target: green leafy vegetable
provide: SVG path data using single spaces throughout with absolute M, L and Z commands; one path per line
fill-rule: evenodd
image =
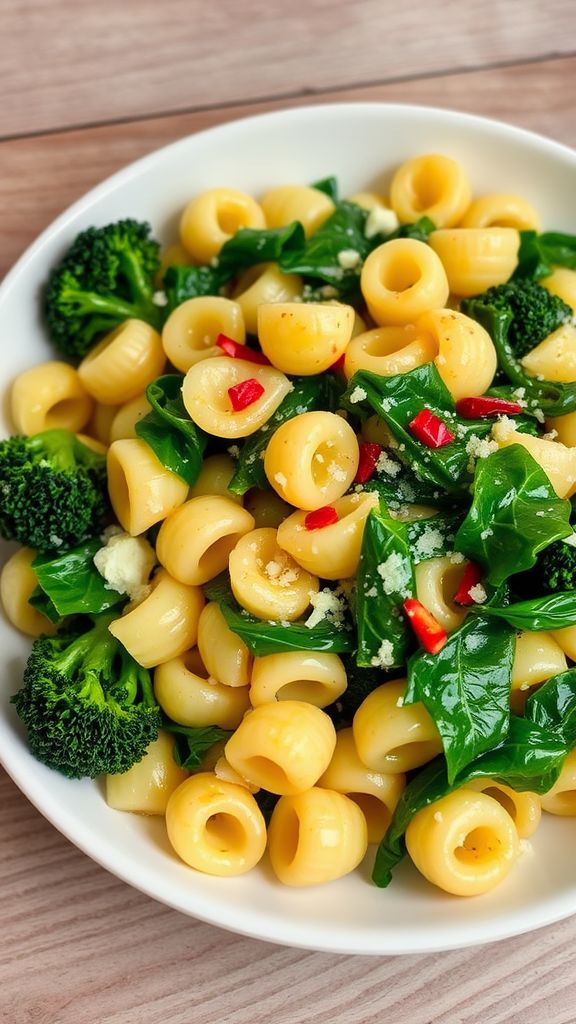
M 222 278 L 228 280 L 245 270 L 260 263 L 273 261 L 281 264 L 292 256 L 301 252 L 305 244 L 304 230 L 300 222 L 294 221 L 285 226 L 269 229 L 241 229 L 225 243 L 219 253 L 217 271 Z
M 330 176 L 312 183 L 311 187 L 326 194 L 334 203 L 338 202 L 338 182 L 336 176 Z
M 540 278 L 551 274 L 555 266 L 561 266 L 576 270 L 576 235 L 557 232 L 547 232 L 540 234 L 532 230 L 520 232 L 520 247 L 518 255 L 518 265 L 514 273 L 513 278 Z
M 98 614 L 126 600 L 126 596 L 106 586 L 106 582 L 94 565 L 94 555 L 102 546 L 100 539 L 94 539 L 58 555 L 42 554 L 37 556 L 32 565 L 42 592 L 47 596 L 57 615 L 56 622 L 60 618 L 76 614 Z M 34 595 L 29 602 L 46 614 L 47 606 L 40 596 Z
M 331 215 L 324 223 L 305 243 L 301 249 L 290 252 L 284 251 L 278 261 L 281 269 L 287 272 L 300 274 L 307 278 L 312 278 L 333 286 L 341 298 L 353 296 L 358 289 L 361 264 L 372 249 L 383 240 L 381 235 L 368 240 L 364 234 L 367 212 L 356 204 L 346 201 L 340 201 Z M 352 269 L 343 269 L 338 258 L 340 253 L 345 250 L 352 250 L 360 255 L 358 264 Z
M 527 451 L 521 445 L 512 445 L 492 453 L 488 458 L 477 460 L 472 506 L 455 536 L 455 547 L 471 559 L 479 562 L 487 568 L 487 581 L 497 587 L 511 575 L 533 567 L 538 552 L 554 541 L 566 536 L 572 532 L 569 522 L 571 507 L 569 501 L 558 498 L 546 474 Z
M 181 395 L 182 377 L 177 374 L 169 374 L 161 377 L 148 386 L 146 394 L 152 408 L 151 412 L 136 424 L 136 432 L 152 449 L 163 466 L 175 473 L 191 486 L 196 482 L 202 466 L 202 458 L 207 439 L 190 418 L 184 406 Z
M 172 722 L 164 722 L 161 728 L 174 735 L 175 740 L 173 753 L 174 759 L 179 766 L 186 770 L 195 770 L 201 766 L 204 756 L 215 744 L 229 739 L 232 733 L 217 726 L 197 727 L 188 727 Z
M 511 317 L 508 329 L 507 340 L 516 357 L 520 358 L 532 349 L 572 317 L 572 310 L 562 299 L 552 294 L 536 282 L 527 280 L 513 280 L 490 288 L 475 299 L 485 306 L 509 313 Z
M 260 656 L 288 651 L 320 651 L 336 653 L 349 652 L 354 648 L 354 639 L 351 631 L 326 620 L 310 628 L 301 621 L 286 623 L 261 620 L 237 610 L 228 604 L 222 603 L 220 608 L 229 628 L 243 640 L 252 654 Z
M 462 515 L 454 512 L 441 512 L 434 516 L 406 523 L 406 530 L 412 558 L 414 565 L 431 558 L 443 556 L 453 551 L 456 531 L 462 520 Z
M 525 710 L 525 717 L 541 727 L 561 736 L 569 750 L 573 749 L 576 745 L 576 667 L 572 667 L 548 680 L 533 693 L 527 700 Z
M 505 607 L 499 607 L 492 604 L 488 604 L 472 609 L 480 614 L 496 617 L 505 621 L 519 630 L 533 631 L 562 629 L 576 624 L 576 591 L 570 591 L 553 594 L 509 604 Z
M 391 518 L 377 507 L 369 513 L 365 526 L 357 578 L 356 611 L 358 645 L 357 662 L 360 667 L 378 666 L 387 667 L 402 666 L 412 645 L 412 635 L 405 618 L 401 613 L 402 602 L 406 598 L 414 595 L 415 587 L 411 554 L 406 525 Z
M 164 275 L 162 284 L 168 300 L 166 310 L 168 314 L 188 299 L 211 295 L 218 295 L 225 282 L 218 270 L 210 266 L 173 265 L 168 267 Z

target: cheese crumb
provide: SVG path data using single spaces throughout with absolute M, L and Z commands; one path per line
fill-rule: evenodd
M 283 488 L 285 488 L 288 482 L 286 477 L 282 472 L 277 472 L 274 476 L 274 480 Z
M 106 582 L 106 588 L 129 596 L 131 600 L 141 600 L 148 592 L 150 574 L 156 562 L 154 550 L 144 537 L 133 537 L 116 527 L 113 532 L 107 530 L 103 536 L 104 546 L 97 551 L 93 559 L 94 565 Z
M 227 448 L 228 453 L 231 457 L 235 459 L 239 458 L 240 454 L 240 449 L 238 445 L 232 445 Z
M 417 556 L 422 560 L 431 558 L 442 548 L 444 541 L 443 535 L 439 529 L 432 527 L 427 527 L 420 537 L 419 536 L 414 545 L 414 550 Z
M 328 464 L 327 470 L 330 477 L 334 480 L 338 482 L 344 482 L 346 479 L 346 473 L 334 460 Z
M 464 560 L 464 555 L 460 552 L 455 551 L 450 554 L 450 564 L 461 564 Z
M 401 472 L 401 465 L 390 457 L 386 451 L 382 451 L 375 465 L 376 472 L 384 473 L 394 478 Z
M 357 267 L 361 260 L 360 253 L 356 250 L 351 248 L 340 250 L 337 256 L 338 263 L 343 270 L 351 270 Z
M 391 641 L 384 639 L 381 644 L 376 655 L 371 660 L 371 665 L 375 667 L 389 668 L 393 666 L 394 660 L 393 646 Z
M 481 438 L 474 434 L 469 439 L 466 445 L 465 451 L 471 458 L 473 467 L 473 460 L 480 458 L 485 458 L 499 450 L 499 445 L 497 441 L 486 438 Z
M 311 594 L 310 601 L 313 611 L 305 622 L 307 628 L 312 629 L 322 621 L 327 619 L 337 625 L 342 625 L 344 620 L 344 614 L 346 602 L 335 593 L 327 587 L 315 594 Z
M 365 223 L 364 234 L 367 239 L 371 239 L 378 234 L 389 234 L 398 229 L 399 222 L 397 217 L 393 210 L 377 204 L 369 213 Z
M 168 299 L 166 293 L 162 290 L 157 290 L 152 297 L 152 303 L 158 307 L 165 307 L 168 303 Z
M 440 824 L 443 820 L 443 815 L 441 811 L 436 811 L 433 816 L 434 820 Z
M 378 565 L 377 570 L 383 581 L 384 592 L 388 595 L 395 593 L 399 594 L 403 597 L 409 597 L 409 591 L 408 587 L 411 580 L 411 574 L 409 562 L 398 553 L 394 551 L 384 562 Z
M 488 539 L 489 537 L 493 535 L 493 530 L 489 527 L 481 531 L 480 536 L 481 539 L 484 540 Z
M 469 595 L 476 604 L 483 604 L 487 599 L 487 594 L 485 589 L 482 584 L 478 583 L 470 588 L 468 591 Z
M 362 387 L 356 386 L 350 395 L 349 400 L 351 404 L 355 404 L 364 401 L 367 397 L 367 393 Z

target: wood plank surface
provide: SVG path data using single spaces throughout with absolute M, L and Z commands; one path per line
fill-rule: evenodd
M 158 147 L 183 136 L 235 118 L 310 102 L 309 96 L 299 100 L 271 101 L 168 116 L 0 142 L 0 208 L 2 212 L 2 245 L 0 249 L 0 277 L 41 230 L 60 212 L 94 185 L 121 167 Z M 576 146 L 576 118 L 574 114 L 574 95 L 576 91 L 576 56 L 461 74 L 452 74 L 358 89 L 342 89 L 320 94 L 313 101 L 322 103 L 346 101 L 386 101 L 434 105 L 477 113 L 511 122 Z
M 0 0 L 0 96 L 0 136 L 37 132 L 62 127 L 261 98 L 295 96 L 333 87 L 346 87 L 430 73 L 573 52 L 576 12 L 574 0 L 484 0 L 483 4 L 450 0 L 434 5 L 425 0 L 398 3 L 393 0 L 308 0 L 305 4 L 255 0 L 140 0 L 136 3 L 107 0 Z

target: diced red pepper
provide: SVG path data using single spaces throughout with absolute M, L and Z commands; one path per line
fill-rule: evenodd
M 416 598 L 408 598 L 403 603 L 403 607 L 413 630 L 421 646 L 429 653 L 437 655 L 445 645 L 448 638 L 446 630 L 441 626 L 430 612 Z
M 470 606 L 476 603 L 470 593 L 470 589 L 480 583 L 484 574 L 483 570 L 477 563 L 470 561 L 466 567 L 459 586 L 454 596 L 455 603 L 464 606 Z
M 377 461 L 382 451 L 382 446 L 376 443 L 360 443 L 359 448 L 359 462 L 357 472 L 353 482 L 360 483 L 364 483 L 368 481 L 374 473 Z
M 304 520 L 304 525 L 307 530 L 314 530 L 326 527 L 337 523 L 339 519 L 336 509 L 332 506 L 324 506 L 307 514 Z
M 343 372 L 344 368 L 345 360 L 345 352 L 328 368 L 331 370 L 337 372 Z
M 228 393 L 234 411 L 241 411 L 253 404 L 264 394 L 265 390 L 261 383 L 255 378 L 249 378 L 229 388 Z
M 465 419 L 475 419 L 492 416 L 503 415 L 508 415 L 513 416 L 522 413 L 522 407 L 519 403 L 495 397 L 485 396 L 475 397 L 462 398 L 456 402 L 456 410 L 459 416 Z
M 254 350 L 238 342 L 222 333 L 217 336 L 215 344 L 228 356 L 232 358 L 237 358 L 263 365 L 270 365 L 270 361 L 262 352 Z
M 409 429 L 414 436 L 429 448 L 433 449 L 437 449 L 451 443 L 455 440 L 455 436 L 449 429 L 446 424 L 428 409 L 421 409 L 409 424 Z

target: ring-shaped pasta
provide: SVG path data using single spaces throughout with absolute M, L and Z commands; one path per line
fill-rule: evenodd
M 287 377 L 274 367 L 223 356 L 219 358 L 207 359 L 191 367 L 184 379 L 182 393 L 184 404 L 190 416 L 201 429 L 218 437 L 234 439 L 249 436 L 264 425 L 293 387 Z M 237 411 L 233 408 L 228 390 L 248 380 L 256 380 L 264 390 L 260 397 L 243 409 Z
M 169 267 L 174 266 L 187 266 L 192 264 L 192 259 L 189 253 L 181 243 L 177 242 L 167 246 L 161 250 L 160 257 L 160 265 L 156 277 L 156 283 L 159 289 L 162 288 L 164 276 Z
M 576 412 L 572 412 L 561 416 L 546 418 L 546 430 L 550 432 L 555 432 L 555 440 L 563 444 L 568 447 L 576 447 Z
M 341 303 L 276 302 L 261 304 L 258 308 L 257 317 L 258 337 L 262 350 L 274 366 L 286 373 L 306 376 L 321 373 L 334 364 L 345 351 L 353 332 L 355 315 L 352 307 Z
M 250 683 L 253 659 L 244 641 L 229 628 L 218 604 L 210 601 L 202 611 L 198 626 L 198 650 L 209 675 L 229 687 L 247 687 Z
M 329 766 L 318 782 L 321 787 L 345 794 L 359 806 L 366 819 L 369 843 L 380 841 L 386 832 L 399 799 L 407 781 L 403 774 L 394 775 L 379 773 L 367 768 L 358 757 L 354 741 L 352 727 L 338 730 L 336 747 Z
M 294 221 L 298 221 L 302 224 L 306 237 L 310 237 L 331 215 L 335 209 L 334 203 L 329 196 L 320 190 L 310 186 L 300 185 L 281 185 L 270 190 L 259 200 L 269 228 L 277 228 L 290 224 Z
M 124 614 L 110 624 L 109 629 L 139 664 L 146 668 L 157 666 L 176 657 L 196 644 L 199 617 L 205 602 L 200 588 L 187 586 L 172 578 L 165 570 L 160 569 L 152 581 L 150 593 L 136 606 L 128 606 Z
M 406 830 L 406 843 L 410 857 L 421 874 L 433 884 L 454 895 L 471 896 L 486 892 L 498 885 L 508 874 L 519 855 L 519 839 L 513 820 L 498 801 L 487 795 L 463 788 L 453 792 L 418 812 L 412 819 Z
M 565 760 L 558 779 L 552 788 L 540 797 L 542 809 L 548 813 L 561 816 L 576 816 L 576 750 L 571 750 Z
M 439 373 L 455 401 L 461 398 L 482 395 L 487 391 L 491 384 L 497 369 L 497 358 L 494 345 L 487 331 L 476 321 L 457 311 L 445 308 L 429 311 L 418 318 L 416 325 L 417 329 L 429 333 L 436 341 L 438 353 L 434 361 Z
M 456 225 L 464 215 L 471 201 L 471 189 L 469 181 L 461 164 L 448 156 L 435 154 L 427 154 L 410 159 L 402 164 L 395 173 L 390 188 L 390 203 L 401 223 L 410 223 L 424 216 L 429 217 L 437 227 L 450 227 Z
M 230 582 L 236 600 L 249 612 L 261 619 L 275 621 L 293 621 L 301 617 L 308 608 L 312 597 L 319 591 L 319 579 L 307 572 L 278 545 L 276 529 L 261 528 L 245 534 L 237 543 L 229 558 Z
M 38 581 L 32 565 L 37 553 L 34 549 L 23 547 L 15 552 L 4 565 L 0 573 L 0 599 L 5 615 L 13 626 L 29 636 L 54 635 L 58 627 L 28 602 L 38 585 Z
M 229 555 L 241 537 L 253 529 L 254 521 L 251 515 L 231 499 L 217 495 L 204 495 L 189 499 L 164 520 L 157 537 L 156 550 L 158 560 L 175 578 L 188 585 L 202 585 L 227 568 Z
M 576 270 L 562 267 L 555 267 L 549 276 L 540 279 L 538 283 L 545 288 L 552 294 L 556 295 L 569 305 L 576 313 Z
M 302 792 L 314 786 L 329 764 L 336 744 L 336 733 L 330 717 L 312 704 L 299 701 L 290 700 L 272 702 L 259 706 L 246 715 L 226 744 L 225 755 L 231 766 L 246 780 L 273 793 L 290 795 Z
M 244 506 L 254 518 L 255 528 L 270 527 L 277 529 L 281 523 L 292 511 L 292 507 L 281 499 L 274 491 L 265 491 L 258 488 L 251 488 L 244 497 Z
M 544 631 L 524 631 L 517 634 L 511 676 L 511 707 L 516 714 L 523 714 L 525 702 L 533 690 L 550 678 L 565 671 L 568 667 L 565 654 L 554 635 Z
M 443 750 L 441 739 L 434 722 L 422 703 L 403 705 L 403 698 L 406 691 L 406 680 L 400 679 L 385 683 L 371 692 L 360 705 L 355 714 L 352 726 L 356 748 L 361 761 L 370 769 L 388 774 L 400 774 L 425 764 Z
M 376 328 L 353 337 L 346 349 L 345 355 L 344 374 L 349 381 L 357 370 L 366 370 L 385 376 L 406 373 L 434 359 L 437 354 L 437 344 L 431 335 L 417 329 L 412 323 L 401 326 L 389 326 Z
M 576 448 L 568 447 L 564 444 L 520 432 L 510 426 L 508 422 L 501 420 L 494 425 L 491 435 L 501 448 L 516 444 L 522 445 L 546 473 L 558 497 L 563 498 L 569 497 L 576 492 Z
M 293 886 L 307 886 L 320 884 L 340 878 L 351 872 L 360 864 L 367 850 L 368 839 L 366 821 L 360 807 L 345 795 L 331 790 L 315 787 L 297 795 L 281 797 L 273 811 L 268 830 L 268 844 L 272 869 L 282 884 Z
M 170 719 L 187 727 L 199 728 L 217 726 L 223 729 L 235 729 L 240 723 L 245 713 L 250 709 L 249 688 L 228 686 L 209 675 L 200 674 L 195 650 L 184 653 L 159 665 L 154 671 L 154 692 L 159 705 Z
M 285 422 L 274 432 L 265 452 L 264 467 L 268 481 L 281 498 L 300 509 L 311 510 L 332 503 L 344 495 L 353 481 L 358 467 L 359 455 L 358 441 L 351 427 L 341 416 L 328 412 L 319 411 L 304 413 Z
M 566 323 L 549 335 L 523 357 L 520 361 L 526 372 L 530 376 L 549 381 L 565 383 L 572 383 L 576 381 L 576 326 L 571 323 Z
M 143 758 L 137 762 L 126 772 L 118 774 L 109 774 L 105 776 L 105 786 L 106 802 L 111 808 L 122 811 L 150 815 L 164 815 L 169 798 L 178 786 L 188 778 L 188 772 L 178 766 L 174 758 L 174 736 L 161 730 L 158 737 L 149 745 Z
M 160 334 L 146 322 L 136 319 L 128 319 L 103 338 L 84 358 L 78 368 L 78 374 L 87 392 L 100 403 L 112 405 L 123 404 L 141 395 L 145 390 L 163 371 L 166 361 Z
M 304 569 L 324 579 L 336 580 L 349 578 L 356 574 L 359 562 L 365 524 L 370 511 L 379 505 L 378 495 L 372 491 L 342 496 L 332 505 L 338 516 L 338 521 L 319 529 L 309 530 L 305 527 L 306 512 L 298 510 L 283 521 L 278 528 L 277 539 L 279 546 L 289 553 Z
M 194 484 L 189 490 L 189 497 L 212 496 L 220 496 L 225 497 L 241 505 L 243 504 L 243 497 L 234 493 L 227 488 L 235 472 L 235 465 L 231 456 L 224 454 L 215 454 L 204 459 L 200 472 Z
M 210 263 L 219 253 L 222 246 L 242 228 L 261 229 L 266 227 L 266 220 L 262 207 L 249 195 L 233 188 L 212 188 L 201 193 L 188 204 L 183 212 L 180 222 L 180 239 L 183 246 L 196 262 L 200 264 Z
M 125 530 L 132 535 L 139 535 L 166 517 L 185 501 L 188 493 L 188 485 L 176 474 L 165 468 L 145 441 L 139 438 L 128 438 L 113 442 L 108 450 L 107 461 L 108 487 L 111 503 L 117 518 Z
M 528 791 L 518 792 L 496 779 L 486 778 L 477 778 L 466 783 L 464 788 L 484 793 L 500 803 L 513 820 L 520 839 L 528 839 L 536 830 L 540 822 L 542 809 L 540 795 Z
M 251 705 L 255 707 L 278 700 L 295 700 L 310 703 L 321 709 L 333 704 L 345 691 L 347 686 L 347 676 L 342 660 L 336 655 L 331 653 L 300 651 L 290 651 L 255 658 L 251 676 L 250 695 Z
M 185 373 L 194 365 L 203 360 L 222 356 L 222 351 L 216 344 L 218 335 L 223 334 L 241 344 L 245 345 L 246 331 L 242 309 L 238 302 L 219 296 L 198 296 L 187 300 L 176 307 L 168 317 L 162 331 L 162 345 L 166 356 L 177 369 Z
M 576 661 L 576 625 L 556 630 L 551 631 L 551 635 L 556 641 L 564 652 L 571 660 Z
M 108 447 L 111 442 L 111 429 L 115 418 L 124 406 L 112 406 L 99 403 L 95 403 L 93 412 L 88 423 L 85 428 L 86 432 L 103 445 Z
M 65 362 L 51 361 L 30 368 L 19 374 L 13 382 L 10 395 L 11 415 L 17 434 L 32 435 L 51 429 L 67 429 L 74 433 L 82 430 L 90 420 L 94 407 L 93 400 L 86 390 L 76 370 Z
M 511 276 L 517 265 L 520 237 L 517 229 L 506 227 L 461 227 L 432 231 L 429 237 L 429 244 L 439 257 L 446 273 L 451 293 L 458 296 L 468 297 L 480 294 L 490 287 L 505 283 Z
M 361 272 L 361 289 L 370 314 L 377 325 L 401 326 L 415 321 L 420 315 L 428 310 L 445 306 L 449 295 L 449 285 L 445 270 L 440 259 L 430 246 L 416 239 L 398 238 L 385 242 L 373 250 L 366 259 Z
M 509 227 L 521 231 L 529 230 L 540 231 L 541 227 L 539 215 L 533 206 L 523 197 L 508 193 L 490 193 L 473 200 L 459 224 L 461 228 Z
M 142 394 L 116 409 L 112 409 L 113 415 L 109 428 L 108 445 L 117 440 L 137 437 L 136 426 L 151 410 L 151 406 L 145 394 Z M 104 409 L 108 407 L 100 406 Z
M 468 562 L 454 563 L 448 555 L 423 560 L 416 565 L 414 572 L 417 598 L 446 631 L 453 631 L 463 622 L 468 610 L 456 604 L 453 599 L 458 589 Z
M 302 291 L 302 279 L 299 275 L 283 273 L 275 263 L 263 263 L 255 266 L 246 271 L 239 277 L 234 290 L 233 297 L 242 310 L 246 331 L 251 334 L 256 335 L 258 331 L 258 308 L 261 304 L 281 302 L 282 303 L 295 301 Z
M 166 824 L 169 841 L 180 858 L 190 866 L 201 872 L 222 877 L 240 875 L 252 869 L 262 857 L 266 846 L 266 827 L 264 819 L 254 797 L 245 786 L 237 785 L 221 780 L 211 773 L 198 773 L 185 781 L 170 797 L 166 810 Z

